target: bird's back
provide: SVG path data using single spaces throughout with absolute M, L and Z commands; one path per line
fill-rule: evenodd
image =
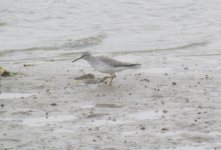
M 94 69 L 100 72 L 107 73 L 111 73 L 118 72 L 123 70 L 132 68 L 136 68 L 140 66 L 140 64 L 133 64 L 122 62 L 119 61 L 114 59 L 102 56 L 95 56 L 97 57 L 92 56 L 87 59 L 87 60 Z
M 133 64 L 122 62 L 119 61 L 114 59 L 102 56 L 97 56 L 96 58 L 104 63 L 108 65 L 116 68 L 119 67 L 133 67 L 141 65 L 139 64 Z

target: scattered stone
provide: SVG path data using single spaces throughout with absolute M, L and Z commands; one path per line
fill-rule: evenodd
M 129 95 L 132 95 L 132 93 L 129 93 Z
M 145 130 L 145 126 L 144 126 L 140 124 L 140 128 L 141 130 Z
M 190 68 L 186 67 L 183 69 L 187 70 Z
M 22 66 L 27 67 L 34 66 L 34 64 L 25 64 Z
M 46 118 L 48 118 L 48 112 L 46 112 Z
M 163 128 L 160 130 L 164 132 L 170 130 L 167 128 Z
M 177 83 L 176 82 L 172 82 L 172 85 L 177 85 Z
M 168 111 L 167 110 L 163 110 L 163 113 L 167 113 Z
M 166 76 L 169 74 L 167 73 L 163 74 Z
M 141 73 L 137 73 L 139 74 L 135 74 L 135 76 L 141 76 Z
M 51 106 L 56 106 L 58 104 L 54 103 L 51 103 Z
M 1 104 L 2 109 L 4 106 L 4 104 Z

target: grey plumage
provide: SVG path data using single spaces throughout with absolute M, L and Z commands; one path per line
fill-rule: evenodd
M 122 62 L 119 61 L 114 59 L 102 56 L 98 56 L 95 58 L 97 58 L 101 61 L 111 66 L 116 67 L 136 67 L 137 65 L 137 67 L 141 65 L 142 64 L 133 64 Z

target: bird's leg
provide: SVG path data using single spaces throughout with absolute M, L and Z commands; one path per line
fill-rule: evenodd
M 111 86 L 113 80 L 116 76 L 113 72 L 111 75 L 112 77 L 109 85 Z
M 113 72 L 113 77 L 116 78 L 116 76 Z
M 112 78 L 112 73 L 111 76 L 107 76 L 102 79 L 101 82 L 104 82 L 106 79 L 111 78 Z

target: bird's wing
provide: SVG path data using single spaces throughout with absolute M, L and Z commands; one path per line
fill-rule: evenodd
M 116 67 L 133 67 L 141 65 L 139 64 L 133 64 L 122 62 L 119 61 L 114 59 L 102 56 L 96 56 L 100 59 L 99 60 L 111 66 Z

